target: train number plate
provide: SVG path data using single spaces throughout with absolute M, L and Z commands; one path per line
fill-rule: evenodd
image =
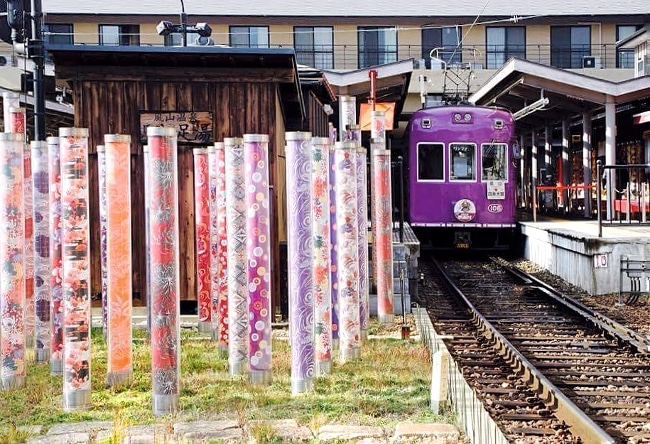
M 455 244 L 456 248 L 461 249 L 469 249 L 469 243 L 465 242 L 460 242 Z

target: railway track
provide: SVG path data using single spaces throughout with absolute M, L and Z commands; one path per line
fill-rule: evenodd
M 422 269 L 426 278 L 420 288 L 420 298 L 424 303 L 438 334 L 446 338 L 445 344 L 487 410 L 511 443 L 650 443 L 650 348 L 646 338 L 610 320 L 526 274 L 493 260 L 471 261 L 449 261 L 442 262 L 425 262 Z

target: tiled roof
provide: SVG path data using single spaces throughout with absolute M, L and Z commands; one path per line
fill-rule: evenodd
M 245 16 L 321 16 L 400 17 L 445 16 L 449 17 L 462 16 L 468 17 L 487 16 L 540 16 L 549 15 L 558 16 L 577 15 L 581 16 L 645 14 L 650 21 L 650 5 L 647 0 L 546 0 L 542 1 L 508 0 L 457 0 L 450 2 L 440 2 L 409 0 L 380 0 L 366 1 L 363 5 L 345 0 L 314 1 L 304 0 L 254 0 L 246 2 L 231 0 L 220 0 L 212 3 L 199 0 L 184 0 L 186 14 L 194 15 Z M 48 0 L 43 2 L 42 6 L 45 13 L 60 14 L 91 14 L 160 15 L 179 14 L 181 7 L 181 0 L 142 0 L 133 2 L 102 0 Z

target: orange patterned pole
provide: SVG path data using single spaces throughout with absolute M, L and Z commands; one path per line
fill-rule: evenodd
M 108 385 L 113 386 L 129 382 L 132 376 L 131 318 L 132 310 L 132 262 L 131 239 L 131 172 L 130 163 L 131 137 L 127 135 L 105 135 L 106 177 L 106 239 L 107 294 L 109 295 L 107 307 L 107 322 L 108 355 L 107 378 Z
M 196 267 L 198 318 L 198 331 L 205 333 L 210 332 L 211 326 L 211 285 L 210 272 L 211 268 L 210 239 L 210 200 L 208 158 L 208 150 L 204 148 L 197 148 L 193 150 L 194 160 L 194 167 L 195 227 Z

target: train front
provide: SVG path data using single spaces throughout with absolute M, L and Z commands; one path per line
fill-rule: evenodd
M 482 249 L 510 249 L 515 234 L 516 181 L 515 158 L 519 156 L 518 148 L 512 143 L 514 135 L 514 121 L 510 112 L 499 108 L 464 105 L 460 106 L 443 106 L 416 111 L 409 124 L 408 185 L 408 207 L 409 221 L 420 240 L 431 248 Z

